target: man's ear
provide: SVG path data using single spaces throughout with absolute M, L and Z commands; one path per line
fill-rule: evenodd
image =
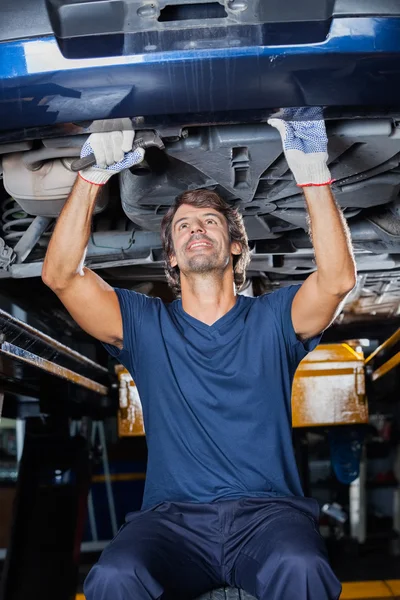
M 175 254 L 170 254 L 169 258 L 170 266 L 173 268 L 177 266 L 177 262 Z
M 231 253 L 234 255 L 240 255 L 242 252 L 242 247 L 240 243 L 241 242 L 233 241 L 235 242 L 231 242 Z

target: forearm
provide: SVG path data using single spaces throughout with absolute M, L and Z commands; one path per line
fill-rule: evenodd
M 345 295 L 354 287 L 356 279 L 356 268 L 353 253 L 350 232 L 346 220 L 331 191 L 330 186 L 312 186 L 303 188 L 307 205 L 310 223 L 310 233 L 315 253 L 318 283 L 325 291 L 340 296 Z
M 61 212 L 49 244 L 44 263 L 42 275 L 43 281 L 50 287 L 54 289 L 65 287 L 71 279 L 75 277 L 90 236 L 91 222 L 96 200 L 101 187 L 87 182 L 78 177 L 69 197 Z

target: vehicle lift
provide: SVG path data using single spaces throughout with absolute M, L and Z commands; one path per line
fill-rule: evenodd
M 91 480 L 91 466 L 97 450 L 91 445 L 99 420 L 117 413 L 117 399 L 113 375 L 104 367 L 4 311 L 0 309 L 0 418 L 3 407 L 3 417 L 25 420 L 24 445 L 19 467 L 10 538 L 0 585 L 0 597 L 5 600 L 55 600 L 74 600 L 77 588 L 80 551 L 87 513 L 87 506 Z

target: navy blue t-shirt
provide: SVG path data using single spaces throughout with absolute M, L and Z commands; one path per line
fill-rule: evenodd
M 142 404 L 148 451 L 148 460 L 143 509 L 147 509 L 165 501 L 204 502 L 245 497 L 303 496 L 292 445 L 291 406 L 291 390 L 293 377 L 299 361 L 319 343 L 320 336 L 303 343 L 296 337 L 291 318 L 291 304 L 299 286 L 290 286 L 272 293 L 254 298 L 239 295 L 234 307 L 210 327 L 183 311 L 181 299 L 165 305 L 160 299 L 122 289 L 116 289 L 122 313 L 124 347 L 121 351 L 110 345 L 105 346 L 130 372 L 137 386 Z

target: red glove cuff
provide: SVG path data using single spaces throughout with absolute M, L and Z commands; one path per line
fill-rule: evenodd
M 300 184 L 296 184 L 297 186 L 302 188 L 305 187 L 319 187 L 323 186 L 330 185 L 336 181 L 335 179 L 331 179 L 325 183 L 320 183 L 316 184 L 314 183 Z

